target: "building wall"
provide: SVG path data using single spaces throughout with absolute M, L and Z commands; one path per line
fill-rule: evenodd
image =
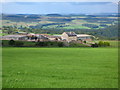
M 68 41 L 68 35 L 64 32 L 61 37 L 63 41 L 64 40 Z
M 69 37 L 66 33 L 63 33 L 61 37 L 63 41 L 64 40 L 65 40 L 69 42 L 72 41 L 77 41 L 77 36 L 73 36 Z
M 83 40 L 88 41 L 92 41 L 91 36 L 86 36 L 88 37 L 77 37 L 77 40 Z
M 73 37 L 68 37 L 68 42 L 73 41 L 77 41 L 77 36 L 71 36 Z
M 53 41 L 57 38 L 49 38 L 49 40 Z

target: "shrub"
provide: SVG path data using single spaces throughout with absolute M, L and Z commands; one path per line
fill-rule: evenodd
M 58 42 L 58 46 L 61 47 L 65 46 L 64 45 L 64 43 L 62 42 Z
M 13 39 L 9 41 L 8 44 L 11 46 L 15 45 L 15 41 Z
M 47 42 L 38 42 L 37 41 L 36 46 L 45 47 L 63 47 L 64 45 L 64 43 L 63 42 L 59 42 L 53 41 L 55 42 L 49 41 L 45 41 Z
M 103 41 L 99 41 L 98 46 L 104 46 L 104 42 Z
M 75 43 L 70 42 L 69 45 L 71 47 L 76 47 L 79 46 Z
M 110 43 L 108 42 L 99 41 L 98 46 L 103 47 L 101 46 L 107 47 L 105 46 L 110 46 Z
M 97 47 L 98 47 L 98 44 L 96 43 L 94 44 L 92 44 L 91 47 L 94 47 L 92 48 Z
M 16 41 L 15 44 L 15 46 L 23 46 L 25 44 L 21 41 Z
M 82 41 L 85 43 L 86 43 L 86 41 Z
M 110 43 L 108 42 L 104 42 L 104 46 L 110 46 Z
M 77 43 L 70 42 L 69 45 L 71 47 L 89 47 L 89 46 L 79 43 L 75 42 Z

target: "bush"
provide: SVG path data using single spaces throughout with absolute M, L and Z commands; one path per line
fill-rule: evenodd
M 85 43 L 86 43 L 86 41 L 82 41 Z
M 77 43 L 71 42 L 69 43 L 69 47 L 89 47 L 89 46 L 79 43 L 75 42 Z
M 62 42 L 58 42 L 58 46 L 61 47 L 65 46 L 64 45 L 64 43 Z
M 108 42 L 99 41 L 98 46 L 103 47 L 110 46 L 110 43 Z
M 15 45 L 15 41 L 13 40 L 11 40 L 7 43 L 11 46 Z
M 96 43 L 94 44 L 92 44 L 91 47 L 94 47 L 92 48 L 97 47 L 98 47 L 98 44 Z
M 62 42 L 55 42 L 57 41 L 51 42 L 52 41 L 40 42 L 38 41 L 36 44 L 36 46 L 45 47 L 63 47 L 64 45 L 64 43 Z
M 75 43 L 70 42 L 69 45 L 71 47 L 77 47 L 79 46 Z
M 104 46 L 104 42 L 103 41 L 99 41 L 98 46 Z
M 110 43 L 108 42 L 104 42 L 104 46 L 110 46 Z
M 15 46 L 23 46 L 24 44 L 24 43 L 20 41 L 16 41 L 15 44 Z

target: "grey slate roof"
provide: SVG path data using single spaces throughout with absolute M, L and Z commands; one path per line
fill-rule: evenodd
M 77 36 L 75 32 L 65 32 L 69 37 L 72 36 Z

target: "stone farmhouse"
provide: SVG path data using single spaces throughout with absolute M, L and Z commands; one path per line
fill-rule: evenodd
M 85 34 L 77 34 L 74 32 L 64 32 L 61 37 L 63 41 L 71 42 L 72 41 L 92 41 L 92 38 L 94 38 L 94 36 Z
M 61 37 L 63 41 L 67 41 L 68 42 L 73 41 L 77 41 L 77 35 L 73 32 L 64 32 Z

